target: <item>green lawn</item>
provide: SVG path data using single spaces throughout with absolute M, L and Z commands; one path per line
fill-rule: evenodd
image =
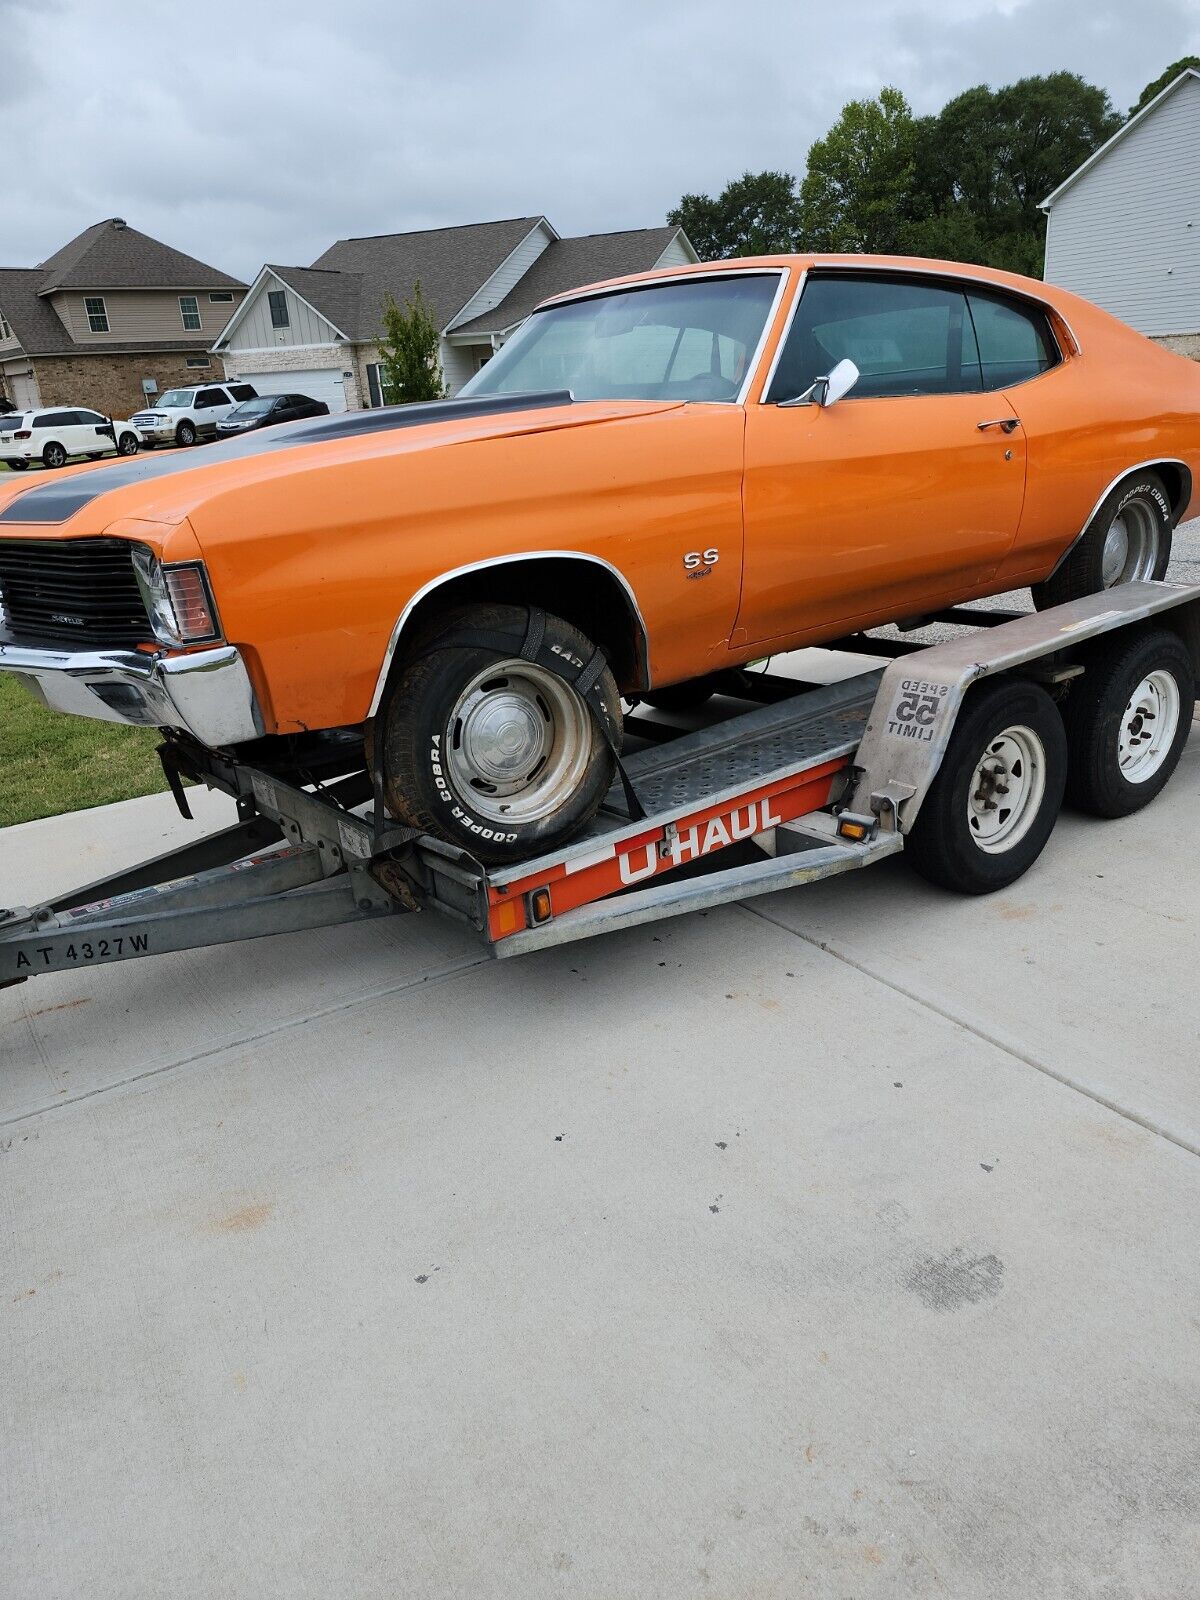
M 53 713 L 44 709 L 10 674 L 0 672 L 0 827 L 163 790 L 166 786 L 155 751 L 159 738 L 158 732 Z

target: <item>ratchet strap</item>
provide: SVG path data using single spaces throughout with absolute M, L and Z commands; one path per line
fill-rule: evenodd
M 608 706 L 599 689 L 600 680 L 608 661 L 599 647 L 583 665 L 547 645 L 545 641 L 546 614 L 540 607 L 530 606 L 523 640 L 516 654 L 523 660 L 535 663 L 570 684 L 585 702 L 612 754 L 630 818 L 634 821 L 645 820 L 646 814 L 621 759 L 619 729 L 613 723 Z M 469 628 L 455 632 L 454 646 L 466 645 L 492 651 L 501 656 L 514 655 L 515 634 L 498 630 Z

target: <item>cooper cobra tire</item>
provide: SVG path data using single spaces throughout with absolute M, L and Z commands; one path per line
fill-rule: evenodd
M 904 853 L 918 873 L 930 882 L 959 893 L 983 894 L 1004 888 L 1021 876 L 1039 856 L 1052 830 L 1062 802 L 1067 768 L 1066 737 L 1057 707 L 1042 687 L 1018 680 L 993 680 L 974 689 L 964 704 L 940 768 L 907 839 Z
M 500 864 L 530 858 L 574 836 L 595 814 L 615 775 L 614 756 L 590 708 L 565 679 L 541 664 L 520 659 L 529 614 L 523 607 L 482 604 L 449 613 L 420 637 L 414 651 L 392 683 L 372 733 L 381 740 L 384 788 L 388 809 L 399 820 L 464 848 L 482 862 Z M 577 628 L 547 613 L 543 644 L 574 673 L 592 658 L 595 647 Z M 620 698 L 611 671 L 605 666 L 598 683 L 614 729 L 621 728 Z M 503 654 L 470 641 L 469 633 L 481 631 L 512 640 L 511 653 Z
M 1164 787 L 1178 763 L 1189 732 L 1195 700 L 1195 680 L 1189 652 L 1177 635 L 1164 628 L 1132 637 L 1110 655 L 1094 656 L 1082 678 L 1073 683 L 1063 713 L 1068 749 L 1067 802 L 1088 813 L 1109 819 L 1129 815 L 1147 805 Z
M 717 691 L 716 677 L 710 675 L 690 680 L 641 695 L 641 699 L 654 708 L 671 712 L 685 711 L 703 706 Z
M 1164 578 L 1171 554 L 1173 513 L 1170 500 L 1161 478 L 1155 472 L 1143 470 L 1119 483 L 1098 510 L 1081 539 L 1054 575 L 1031 589 L 1036 609 L 1042 610 L 1131 581 Z

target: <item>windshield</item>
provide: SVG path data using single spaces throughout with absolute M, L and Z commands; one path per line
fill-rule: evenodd
M 268 396 L 245 401 L 235 406 L 229 414 L 229 420 L 236 420 L 243 418 L 260 415 L 272 409 L 278 397 L 274 396 Z
M 503 347 L 459 392 L 464 396 L 541 392 L 569 389 L 577 400 L 608 399 L 677 400 L 733 402 L 738 396 L 766 322 L 779 279 L 774 273 L 708 277 L 619 291 L 551 307 L 533 314 Z
M 151 409 L 162 408 L 186 408 L 191 405 L 194 391 L 183 389 L 173 389 L 160 396 L 157 401 L 152 402 Z

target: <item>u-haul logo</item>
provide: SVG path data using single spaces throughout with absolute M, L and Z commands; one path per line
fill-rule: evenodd
M 652 840 L 617 856 L 622 885 L 630 885 L 651 876 L 657 871 L 680 865 L 779 825 L 783 819 L 772 811 L 771 799 L 763 799 L 694 825 L 672 837 L 660 853 L 660 840 Z

